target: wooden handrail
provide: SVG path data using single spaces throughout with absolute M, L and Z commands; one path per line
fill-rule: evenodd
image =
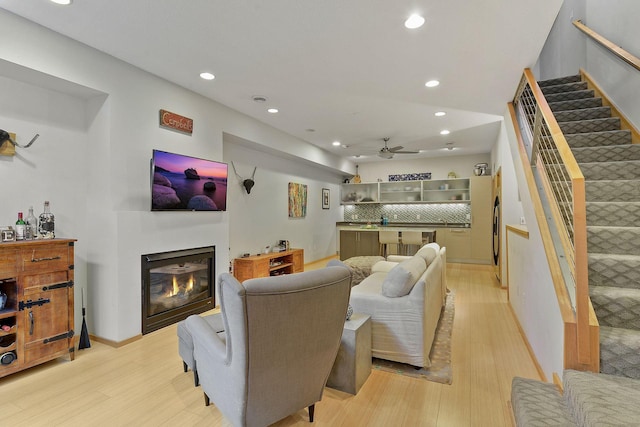
M 578 29 L 587 35 L 621 59 L 636 69 L 640 71 L 640 58 L 637 57 L 613 43 L 591 29 L 580 20 L 576 20 L 572 22 Z
M 575 352 L 575 358 L 571 364 L 593 367 L 598 364 L 597 341 L 594 337 L 590 319 L 592 310 L 589 297 L 588 284 L 588 261 L 587 257 L 586 226 L 585 181 L 583 175 L 563 134 L 549 106 L 530 69 L 525 69 L 523 77 L 535 100 L 536 105 L 536 124 L 540 115 L 546 124 L 549 135 L 552 139 L 566 171 L 566 176 L 571 181 L 573 210 L 572 220 L 573 228 L 573 241 L 568 240 L 568 235 L 562 235 L 561 238 L 565 253 L 573 262 L 569 262 L 575 282 L 575 308 L 576 320 L 573 340 Z M 546 167 L 537 155 L 534 147 L 530 161 L 541 171 Z M 545 177 L 546 172 L 541 174 L 546 192 L 552 195 L 551 184 Z M 562 220 L 557 209 L 552 209 L 552 215 L 557 224 L 563 224 Z M 522 85 L 518 89 L 517 93 L 522 93 Z

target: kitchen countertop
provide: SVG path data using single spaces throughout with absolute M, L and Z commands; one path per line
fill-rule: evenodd
M 337 222 L 336 226 L 341 229 L 348 230 L 371 230 L 369 231 L 383 230 L 402 231 L 403 229 L 408 230 L 422 229 L 426 231 L 430 231 L 439 228 L 469 228 L 469 224 L 459 223 L 454 223 L 450 224 L 446 223 L 390 223 L 385 226 L 371 222 L 371 228 L 366 228 L 367 222 Z

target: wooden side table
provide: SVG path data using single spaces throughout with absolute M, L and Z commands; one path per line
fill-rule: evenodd
M 360 313 L 354 313 L 348 321 L 345 321 L 340 348 L 327 382 L 328 387 L 356 395 L 369 376 L 372 368 L 371 341 L 371 321 L 369 315 Z

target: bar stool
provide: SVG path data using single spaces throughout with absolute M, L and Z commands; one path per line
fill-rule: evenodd
M 416 246 L 416 251 L 411 254 L 412 255 L 420 249 L 424 242 L 423 235 L 422 231 L 403 231 L 401 239 L 402 245 L 405 250 L 405 255 L 410 255 L 409 250 L 409 246 Z
M 380 255 L 386 258 L 388 251 L 388 245 L 395 245 L 396 249 L 396 253 L 400 252 L 401 243 L 398 231 L 380 230 L 379 233 Z

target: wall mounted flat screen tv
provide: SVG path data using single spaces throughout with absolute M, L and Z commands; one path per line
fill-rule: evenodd
M 151 167 L 152 173 L 152 211 L 226 211 L 228 169 L 228 165 L 225 163 L 157 150 L 153 150 L 153 154 Z

